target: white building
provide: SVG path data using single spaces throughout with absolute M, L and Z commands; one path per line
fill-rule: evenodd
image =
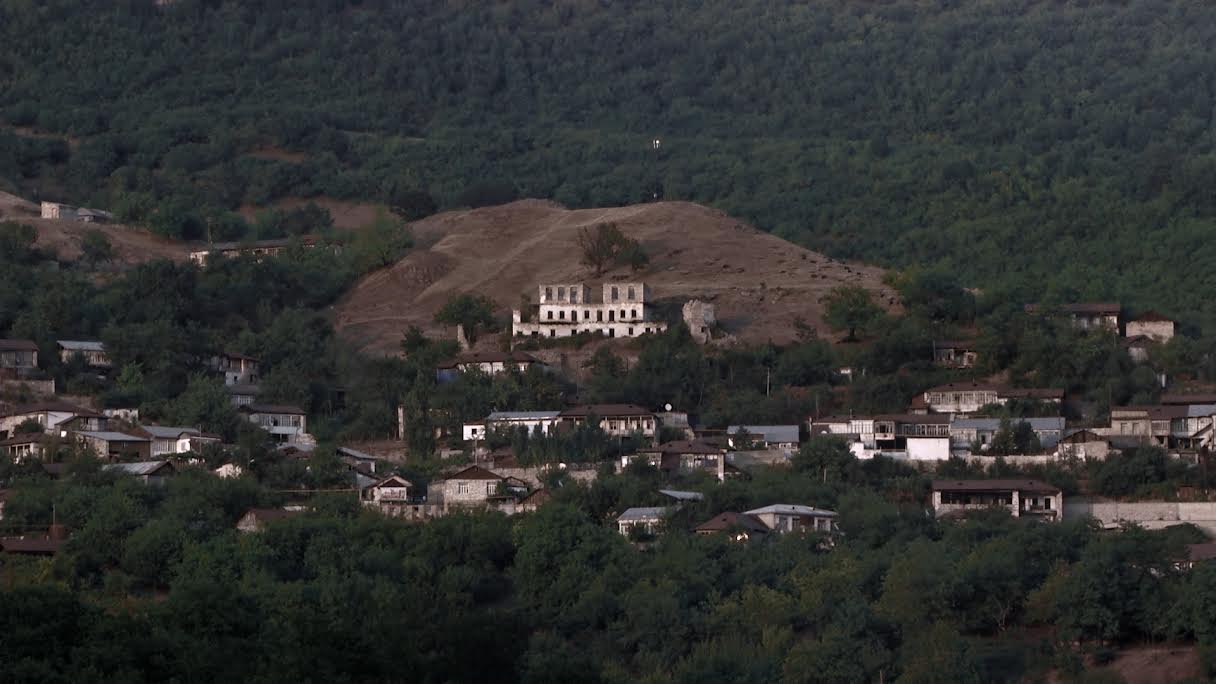
M 627 509 L 617 518 L 618 530 L 623 535 L 628 536 L 636 530 L 649 535 L 653 535 L 660 531 L 664 520 L 670 514 L 670 509 L 665 507 L 636 507 Z
M 1174 321 L 1154 311 L 1148 311 L 1126 323 L 1126 338 L 1133 338 L 1142 336 L 1159 343 L 1164 343 L 1172 339 L 1175 333 L 1175 325 Z
M 256 358 L 235 352 L 223 352 L 211 358 L 210 365 L 213 370 L 223 374 L 225 386 L 248 385 L 256 385 L 259 380 L 258 376 L 259 362 Z
M 599 404 L 578 406 L 562 411 L 560 415 L 561 422 L 576 425 L 585 422 L 593 416 L 598 420 L 598 426 L 610 435 L 625 437 L 635 434 L 640 434 L 646 437 L 654 437 L 658 430 L 658 420 L 653 412 L 634 404 Z
M 217 444 L 221 442 L 221 437 L 214 435 L 204 434 L 199 429 L 188 427 L 179 427 L 146 425 L 141 427 L 142 432 L 152 440 L 151 449 L 151 456 L 155 458 L 164 455 L 181 454 L 193 452 L 199 452 L 208 444 Z
M 548 435 L 560 421 L 561 411 L 506 411 L 490 413 L 483 421 L 464 424 L 462 437 L 466 441 L 482 441 L 486 439 L 487 435 L 496 431 L 514 431 L 524 427 L 531 436 L 538 427 L 542 433 Z
M 769 529 L 778 533 L 785 533 L 805 530 L 814 532 L 831 533 L 837 530 L 836 520 L 838 516 L 837 512 L 802 505 L 784 504 L 775 504 L 747 511 L 743 514 L 754 517 L 764 523 Z
M 936 516 L 965 513 L 970 511 L 994 508 L 1005 508 L 1015 517 L 1032 517 L 1056 522 L 1061 521 L 1064 507 L 1061 490 L 1051 485 L 1035 480 L 994 479 L 990 480 L 934 480 L 932 487 L 932 504 Z
M 293 406 L 260 404 L 253 403 L 244 406 L 239 409 L 249 421 L 271 434 L 277 442 L 293 443 L 302 442 L 307 443 L 311 441 L 311 437 L 307 432 L 307 421 L 306 414 L 303 410 Z
M 599 294 L 581 283 L 540 285 L 538 289 L 539 307 L 535 312 L 514 310 L 512 335 L 516 337 L 565 337 L 580 333 L 595 333 L 610 337 L 632 337 L 664 331 L 667 327 L 665 322 L 654 319 L 650 304 L 650 291 L 642 282 L 629 283 L 604 283 Z M 535 319 L 524 320 L 534 313 Z

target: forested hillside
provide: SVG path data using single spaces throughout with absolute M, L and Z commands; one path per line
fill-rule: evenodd
M 770 2 L 632 2 L 307 0 L 251 3 L 182 0 L 157 8 L 151 0 L 14 2 L 0 8 L 0 177 L 7 185 L 113 208 L 121 218 L 186 238 L 245 230 L 230 211 L 243 204 L 265 205 L 282 196 L 324 196 L 385 200 L 412 216 L 440 207 L 487 204 L 522 196 L 552 198 L 571 206 L 608 206 L 660 196 L 709 203 L 809 247 L 885 265 L 931 264 L 958 271 L 971 284 L 1029 299 L 1118 298 L 1138 308 L 1153 306 L 1194 323 L 1216 323 L 1216 306 L 1209 297 L 1216 208 L 1212 122 L 1216 7 L 1204 2 L 993 0 L 931 0 Z

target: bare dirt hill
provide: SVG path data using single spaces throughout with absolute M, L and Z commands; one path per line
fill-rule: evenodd
M 416 325 L 433 334 L 452 334 L 431 322 L 434 314 L 450 297 L 462 293 L 482 293 L 494 299 L 503 314 L 518 306 L 523 294 L 536 300 L 536 286 L 543 283 L 597 282 L 579 261 L 578 230 L 605 222 L 615 222 L 626 235 L 641 242 L 652 260 L 648 268 L 636 275 L 623 268 L 607 273 L 602 280 L 644 280 L 658 300 L 679 303 L 694 298 L 712 302 L 726 331 L 743 341 L 784 343 L 795 338 L 794 319 L 800 317 L 826 335 L 820 300 L 830 288 L 843 284 L 861 285 L 875 292 L 877 300 L 889 309 L 895 306 L 895 294 L 881 283 L 882 269 L 833 260 L 753 228 L 721 212 L 692 203 L 666 202 L 616 208 L 569 210 L 547 201 L 525 200 L 501 206 L 439 214 L 414 224 L 415 234 L 421 247 L 393 266 L 365 276 L 336 307 L 335 324 L 344 335 L 371 350 L 393 351 L 409 325 Z
M 187 244 L 158 236 L 143 230 L 118 224 L 97 224 L 40 218 L 40 209 L 38 205 L 11 194 L 0 192 L 0 221 L 13 220 L 36 227 L 38 233 L 37 246 L 54 249 L 61 259 L 72 260 L 80 257 L 80 245 L 84 235 L 90 230 L 99 230 L 109 237 L 119 264 L 133 264 L 162 258 L 178 261 L 185 261 L 189 255 L 189 248 Z

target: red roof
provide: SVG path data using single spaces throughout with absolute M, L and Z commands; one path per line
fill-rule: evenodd
M 749 532 L 762 533 L 769 532 L 768 527 L 759 520 L 749 515 L 733 512 L 726 512 L 718 515 L 695 528 L 694 532 L 720 532 L 739 529 Z
M 654 417 L 654 412 L 633 404 L 597 404 L 595 405 L 583 405 L 570 408 L 561 412 L 561 417 L 583 418 L 593 414 L 600 417 L 645 416 Z
M 54 539 L 47 537 L 39 538 L 6 537 L 0 539 L 0 550 L 10 553 L 37 555 L 53 555 L 61 548 L 66 540 L 60 539 Z
M 932 487 L 934 491 L 994 492 L 1009 491 L 1023 491 L 1054 494 L 1059 493 L 1059 489 L 1046 483 L 1035 480 L 1001 479 L 983 479 L 981 480 L 933 480 Z
M 446 478 L 448 480 L 501 480 L 505 478 L 479 466 L 474 465 L 466 468 Z
M 29 340 L 15 339 L 0 339 L 0 351 L 38 351 L 38 345 L 34 342 Z

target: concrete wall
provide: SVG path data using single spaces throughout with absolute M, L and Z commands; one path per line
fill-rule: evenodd
M 1065 519 L 1070 520 L 1091 517 L 1106 525 L 1115 525 L 1125 522 L 1135 523 L 1147 529 L 1160 529 L 1174 525 L 1188 523 L 1195 525 L 1209 534 L 1216 535 L 1216 502 L 1098 502 L 1079 499 L 1070 499 L 1064 504 Z
M 948 460 L 951 454 L 950 447 L 950 441 L 948 437 L 911 438 L 907 438 L 907 452 L 909 460 L 920 461 L 941 461 Z

